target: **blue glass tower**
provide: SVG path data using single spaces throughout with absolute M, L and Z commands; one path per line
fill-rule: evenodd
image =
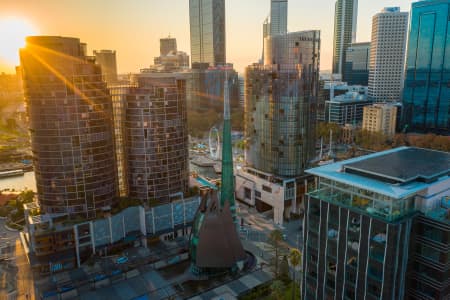
M 403 103 L 404 107 L 403 118 L 403 126 L 410 131 L 427 132 L 449 135 L 450 131 L 450 0 L 432 0 L 412 3 L 409 39 L 408 45 Z

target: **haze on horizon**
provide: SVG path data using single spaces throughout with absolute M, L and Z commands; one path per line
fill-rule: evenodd
M 2 0 L 0 4 L 0 20 L 12 17 L 23 20 L 33 25 L 38 34 L 76 37 L 87 44 L 89 53 L 99 49 L 111 49 L 117 51 L 118 71 L 122 73 L 137 72 L 142 68 L 153 64 L 153 58 L 159 55 L 159 39 L 170 35 L 176 38 L 179 50 L 190 53 L 189 21 L 189 0 L 132 0 L 128 1 L 88 0 L 73 1 L 69 0 L 43 0 L 39 1 L 17 0 Z M 227 60 L 234 65 L 238 72 L 242 73 L 246 66 L 258 61 L 262 51 L 262 23 L 269 14 L 270 8 L 270 0 L 226 0 Z M 288 31 L 298 31 L 316 29 L 321 30 L 321 70 L 331 70 L 334 13 L 334 0 L 315 0 L 313 8 L 309 1 L 289 0 Z M 402 11 L 409 11 L 412 0 L 359 0 L 357 42 L 370 41 L 371 23 L 372 16 L 384 7 L 400 6 Z M 1 44 L 0 46 L 0 72 L 14 73 L 14 66 L 18 64 L 18 54 L 15 62 L 7 61 L 1 57 Z

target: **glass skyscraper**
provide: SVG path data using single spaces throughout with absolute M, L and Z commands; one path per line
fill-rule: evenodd
M 286 0 L 272 0 L 271 3 L 271 8 L 270 31 L 270 35 L 274 35 L 283 34 L 287 33 L 287 19 L 288 5 L 288 1 Z
M 225 23 L 225 0 L 190 0 L 189 3 L 190 27 L 191 49 L 191 59 L 192 63 L 208 63 L 213 66 L 218 65 L 222 65 L 226 63 Z
M 343 81 L 347 82 L 350 85 L 361 85 L 366 86 L 368 85 L 369 71 L 370 47 L 370 41 L 365 43 L 352 43 L 350 47 L 346 50 L 346 61 L 344 66 L 343 75 Z
M 333 60 L 332 71 L 336 74 L 342 74 L 345 62 L 345 52 L 350 45 L 356 41 L 357 16 L 358 6 L 358 0 L 337 0 L 335 6 L 334 35 Z
M 290 177 L 301 176 L 308 162 L 312 158 L 314 151 L 314 139 L 315 107 L 317 99 L 320 46 L 320 31 L 303 31 L 268 37 L 265 41 L 265 65 L 257 64 L 247 67 L 246 72 L 245 128 L 248 145 L 246 152 L 246 162 L 248 166 L 264 172 L 280 176 Z
M 404 108 L 403 119 L 403 126 L 413 131 L 428 132 L 433 132 L 446 135 L 450 134 L 450 0 L 436 0 L 434 1 L 421 1 L 412 4 L 410 29 L 406 65 L 405 83 L 403 94 L 403 104 Z
M 101 67 L 95 63 L 95 58 L 86 55 L 85 46 L 78 38 L 51 36 L 35 36 L 26 38 L 26 47 L 20 50 L 21 64 L 31 140 L 31 145 L 38 197 L 41 213 L 58 213 L 89 218 L 94 218 L 98 212 L 114 204 L 117 193 L 117 173 L 114 146 L 113 117 L 112 102 L 105 83 L 102 79 Z

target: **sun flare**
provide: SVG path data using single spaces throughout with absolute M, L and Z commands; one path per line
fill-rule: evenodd
M 36 35 L 37 31 L 35 27 L 30 23 L 23 19 L 10 17 L 10 18 L 0 18 L 0 60 L 7 64 L 12 65 L 17 65 L 19 62 L 19 55 L 18 53 L 19 49 L 25 45 L 25 37 L 31 35 Z

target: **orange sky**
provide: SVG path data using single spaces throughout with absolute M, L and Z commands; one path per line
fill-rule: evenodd
M 153 56 L 159 55 L 159 39 L 170 34 L 177 39 L 179 50 L 190 53 L 188 0 L 129 0 L 125 1 L 115 0 L 0 0 L 0 19 L 13 16 L 26 20 L 34 25 L 40 34 L 78 37 L 87 44 L 90 53 L 95 49 L 112 49 L 117 51 L 118 68 L 120 72 L 135 72 L 153 63 Z M 262 42 L 262 22 L 269 13 L 270 0 L 226 0 L 227 28 L 227 60 L 235 65 L 236 69 L 240 72 L 248 65 L 257 61 L 261 54 Z M 334 0 L 320 0 L 310 1 L 290 0 L 288 26 L 289 31 L 320 29 L 322 33 L 321 70 L 331 69 Z M 370 41 L 371 16 L 386 6 L 401 6 L 402 10 L 409 10 L 411 0 L 359 0 L 358 41 Z M 14 63 L 7 62 L 0 57 L 0 71 L 10 73 L 14 72 Z M 0 43 L 0 56 L 3 47 Z

